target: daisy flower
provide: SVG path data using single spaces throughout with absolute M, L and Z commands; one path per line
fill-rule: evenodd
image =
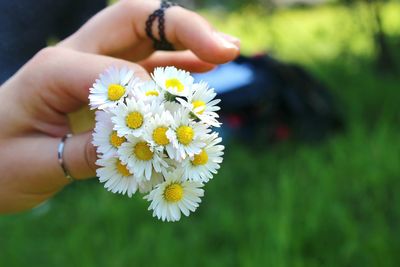
M 154 70 L 151 81 L 141 81 L 127 68 L 110 67 L 97 79 L 90 90 L 89 100 L 91 109 L 99 109 L 96 113 L 96 124 L 93 134 L 93 140 L 98 156 L 96 173 L 100 181 L 109 192 L 133 196 L 137 191 L 147 195 L 143 197 L 149 202 L 149 210 L 153 210 L 153 216 L 163 221 L 179 221 L 182 215 L 188 216 L 197 209 L 204 194 L 203 186 L 217 173 L 223 160 L 224 148 L 221 144 L 222 140 L 212 127 L 219 127 L 218 114 L 220 100 L 215 98 L 217 93 L 204 82 L 196 83 L 190 73 L 173 67 L 159 67 Z
M 137 182 L 134 176 L 122 162 L 116 157 L 111 157 L 109 158 L 101 158 L 96 161 L 96 164 L 101 167 L 96 170 L 96 173 L 99 178 L 100 182 L 105 183 L 104 186 L 108 191 L 115 193 L 126 194 L 130 197 L 136 192 L 138 187 Z
M 171 140 L 167 136 L 167 132 L 172 124 L 174 119 L 169 111 L 165 111 L 160 114 L 156 114 L 150 119 L 148 124 L 146 128 L 144 136 L 146 140 L 148 140 L 151 145 L 152 146 L 162 151 L 165 148 L 168 154 L 174 155 L 173 151 L 174 149 Z
M 167 162 L 163 158 L 163 153 L 159 151 L 154 149 L 145 139 L 132 136 L 127 136 L 127 142 L 121 145 L 119 149 L 118 148 L 118 153 L 123 164 L 126 164 L 128 168 L 137 178 L 138 182 L 140 182 L 144 179 L 151 180 L 153 172 L 153 168 L 157 173 L 165 172 L 168 167 Z
M 154 70 L 152 76 L 156 84 L 173 96 L 187 96 L 191 94 L 192 86 L 194 80 L 190 73 L 183 70 L 179 70 L 174 67 L 167 67 L 163 68 L 159 67 Z
M 201 82 L 193 85 L 193 95 L 188 96 L 187 100 L 180 98 L 176 98 L 180 103 L 187 108 L 199 119 L 203 122 L 211 126 L 220 127 L 221 124 L 216 119 L 220 116 L 215 112 L 221 109 L 217 104 L 222 100 L 218 99 L 214 99 L 216 95 L 214 89 L 210 89 L 206 82 Z
M 179 169 L 166 175 L 164 182 L 159 184 L 147 195 L 144 198 L 150 202 L 149 210 L 153 210 L 153 216 L 164 221 L 179 221 L 182 213 L 186 216 L 189 216 L 189 213 L 195 211 L 201 201 L 200 197 L 204 196 L 203 183 L 185 180 L 182 180 L 182 170 Z
M 97 147 L 97 153 L 103 154 L 103 157 L 107 158 L 117 153 L 117 149 L 118 149 L 120 145 L 126 141 L 126 137 L 119 137 L 116 131 L 112 129 L 114 125 L 111 120 L 111 115 L 103 111 L 96 111 L 95 115 L 96 121 L 96 125 L 94 129 L 93 136 L 93 145 Z
M 124 98 L 127 96 L 129 89 L 128 85 L 133 77 L 133 71 L 125 67 L 119 70 L 115 66 L 108 68 L 104 74 L 100 74 L 100 76 L 93 85 L 90 89 L 90 93 L 89 97 L 91 109 L 105 109 L 109 108 L 114 107 L 119 103 L 123 102 Z
M 136 101 L 134 98 L 126 99 L 126 104 L 122 103 L 115 108 L 111 112 L 113 113 L 112 122 L 115 123 L 114 130 L 116 130 L 119 136 L 133 135 L 137 137 L 141 136 L 144 130 L 146 122 L 151 115 L 151 106 L 147 104 L 140 100 Z
M 161 89 L 155 82 L 151 80 L 152 81 L 148 81 L 136 84 L 133 88 L 132 93 L 135 97 L 136 99 L 140 99 L 146 103 L 153 102 L 162 103 L 164 99 L 164 93 Z
M 223 159 L 222 157 L 224 153 L 224 146 L 219 144 L 222 140 L 217 133 L 208 134 L 204 139 L 206 146 L 202 149 L 200 153 L 194 155 L 193 157 L 185 159 L 182 165 L 184 170 L 184 177 L 190 180 L 207 183 L 210 180 L 220 167 Z
M 205 146 L 205 143 L 200 139 L 205 135 L 210 132 L 206 125 L 201 123 L 197 123 L 189 118 L 189 112 L 184 109 L 180 109 L 174 115 L 174 120 L 170 128 L 167 132 L 167 137 L 172 143 L 175 149 L 168 155 L 172 158 L 178 161 L 185 159 L 187 155 L 191 157 L 201 152 L 201 148 Z

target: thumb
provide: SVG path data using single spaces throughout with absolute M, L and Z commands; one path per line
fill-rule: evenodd
M 97 168 L 95 163 L 97 159 L 97 155 L 96 150 L 92 143 L 92 131 L 74 135 L 70 137 L 65 141 L 65 145 L 63 157 L 64 163 L 67 170 L 72 177 L 78 180 L 81 180 L 95 177 Z

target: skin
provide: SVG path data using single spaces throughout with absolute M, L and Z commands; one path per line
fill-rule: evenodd
M 36 206 L 51 197 L 69 183 L 57 160 L 57 150 L 60 138 L 71 131 L 67 115 L 87 105 L 89 89 L 98 75 L 111 65 L 119 67 L 126 66 L 134 70 L 136 75 L 143 79 L 150 79 L 148 72 L 157 66 L 173 65 L 179 68 L 197 72 L 209 70 L 216 64 L 225 63 L 235 58 L 239 53 L 239 41 L 234 37 L 215 31 L 209 23 L 197 14 L 179 7 L 169 8 L 166 12 L 166 36 L 178 51 L 170 52 L 154 51 L 151 42 L 145 34 L 145 22 L 149 14 L 159 7 L 159 1 L 124 0 L 117 3 L 101 11 L 84 25 L 75 33 L 54 47 L 49 47 L 40 51 L 0 88 L 0 213 L 11 213 L 26 210 Z M 67 140 L 64 152 L 64 161 L 69 171 L 76 180 L 83 180 L 95 176 L 97 154 L 92 144 L 92 131 L 75 135 Z M 155 22 L 153 33 L 157 32 Z

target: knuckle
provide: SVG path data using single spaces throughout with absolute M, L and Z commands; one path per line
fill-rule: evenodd
M 135 17 L 144 19 L 155 10 L 160 6 L 161 1 L 147 1 L 127 0 L 121 0 L 115 5 L 117 5 L 119 10 L 120 10 L 121 14 L 126 14 L 130 16 L 136 15 L 135 16 Z
M 208 20 L 201 15 L 195 12 L 190 10 L 184 9 L 184 12 L 186 12 L 188 19 L 190 16 L 192 24 L 195 25 L 203 25 L 207 28 L 211 30 L 213 29 L 213 27 Z
M 42 63 L 48 62 L 52 60 L 60 54 L 60 51 L 61 49 L 57 47 L 47 47 L 42 49 L 38 52 L 37 52 L 35 56 L 33 57 L 32 62 L 41 64 Z
M 44 70 L 48 71 L 53 69 L 52 67 L 50 68 L 47 66 L 53 66 L 53 67 L 58 65 L 62 54 L 64 53 L 64 49 L 63 48 L 55 47 L 47 47 L 42 49 L 34 55 L 34 57 L 26 64 L 28 72 L 29 71 L 33 71 L 33 73 L 37 72 L 39 70 L 43 71 Z
M 129 11 L 136 10 L 137 8 L 137 2 L 139 1 L 125 0 L 120 0 L 118 3 L 119 8 L 124 11 Z

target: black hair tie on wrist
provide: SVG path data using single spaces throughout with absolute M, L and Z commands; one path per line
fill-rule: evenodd
M 170 51 L 174 50 L 174 48 L 172 44 L 166 39 L 165 30 L 165 17 L 164 17 L 166 9 L 173 6 L 177 6 L 178 4 L 167 1 L 162 1 L 159 9 L 155 10 L 148 18 L 146 22 L 146 28 L 145 28 L 147 36 L 151 39 L 152 39 L 154 47 L 157 50 L 165 50 Z M 158 18 L 158 22 L 159 40 L 155 38 L 155 37 L 152 32 L 152 27 L 154 22 L 156 18 Z

